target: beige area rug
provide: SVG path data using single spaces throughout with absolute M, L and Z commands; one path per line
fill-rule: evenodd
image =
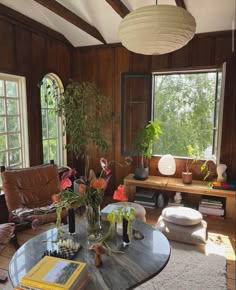
M 224 246 L 215 244 L 209 241 L 205 247 L 199 247 L 171 241 L 171 256 L 167 265 L 162 272 L 147 282 L 136 288 L 136 290 L 166 290 L 164 289 L 173 290 L 222 290 L 227 289 L 226 282 L 226 259 L 224 256 Z

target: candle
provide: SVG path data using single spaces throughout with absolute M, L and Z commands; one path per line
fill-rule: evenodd
M 75 234 L 75 213 L 73 208 L 71 208 L 68 210 L 69 222 L 69 233 L 73 234 L 74 232 Z

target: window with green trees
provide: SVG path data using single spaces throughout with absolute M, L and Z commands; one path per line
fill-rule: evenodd
M 0 73 L 0 165 L 5 167 L 18 168 L 24 167 L 29 165 L 28 146 L 28 137 L 27 116 L 26 95 L 25 82 L 25 78 L 18 76 Z M 1 176 L 0 178 L 0 187 L 1 185 Z
M 216 70 L 212 71 L 191 72 L 164 74 L 154 74 L 153 120 L 160 120 L 163 133 L 160 137 L 157 144 L 153 148 L 153 154 L 171 154 L 175 156 L 186 157 L 188 144 L 199 149 L 199 152 L 204 159 L 209 159 L 216 155 L 220 126 L 221 93 L 222 71 Z
M 41 109 L 42 131 L 43 155 L 43 162 L 46 163 L 53 159 L 57 165 L 62 166 L 60 165 L 66 164 L 66 157 L 63 151 L 63 147 L 65 142 L 65 138 L 63 136 L 62 126 L 62 122 L 61 118 L 57 115 L 57 106 L 58 98 L 61 97 L 63 90 L 63 86 L 61 81 L 58 76 L 52 73 L 47 73 L 49 74 L 45 75 L 41 83 L 40 89 L 41 101 Z

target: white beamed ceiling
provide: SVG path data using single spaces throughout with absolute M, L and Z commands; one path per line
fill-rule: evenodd
M 101 42 L 49 10 L 41 5 L 32 0 L 0 0 L 0 3 L 29 17 L 64 35 L 74 47 L 102 44 Z M 90 24 L 97 28 L 107 43 L 116 43 L 120 42 L 118 38 L 118 28 L 121 18 L 105 0 L 56 0 L 61 4 Z M 219 31 L 235 29 L 235 18 L 236 10 L 235 5 L 235 0 L 185 0 L 185 4 L 188 11 L 195 17 L 197 25 L 197 33 Z M 156 0 L 122 0 L 122 1 L 130 11 L 146 5 L 152 5 L 156 3 Z M 175 5 L 175 0 L 159 0 L 157 4 L 164 4 Z

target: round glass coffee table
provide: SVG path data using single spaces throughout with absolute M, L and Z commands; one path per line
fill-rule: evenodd
M 135 229 L 142 233 L 144 239 L 138 240 L 133 239 L 129 246 L 123 247 L 122 242 L 122 236 L 116 235 L 113 239 L 109 241 L 109 246 L 113 249 L 122 251 L 125 253 L 111 253 L 111 255 L 103 255 L 102 258 L 103 263 L 101 267 L 96 268 L 93 264 L 95 253 L 88 248 L 95 242 L 88 241 L 87 234 L 86 221 L 82 220 L 76 224 L 76 233 L 73 238 L 79 242 L 82 247 L 72 259 L 87 263 L 89 273 L 91 274 L 91 278 L 84 289 L 94 289 L 98 290 L 113 289 L 132 289 L 150 279 L 162 271 L 168 262 L 170 255 L 170 246 L 168 241 L 164 235 L 151 226 L 142 222 L 136 220 L 134 226 Z M 19 283 L 21 279 L 42 257 L 45 251 L 53 251 L 58 249 L 56 243 L 52 243 L 57 239 L 57 229 L 55 228 L 40 234 L 28 241 L 18 249 L 12 258 L 9 265 L 9 275 L 14 287 Z M 102 232 L 106 234 L 108 227 L 107 222 L 102 222 Z M 67 225 L 64 230 L 67 231 Z

